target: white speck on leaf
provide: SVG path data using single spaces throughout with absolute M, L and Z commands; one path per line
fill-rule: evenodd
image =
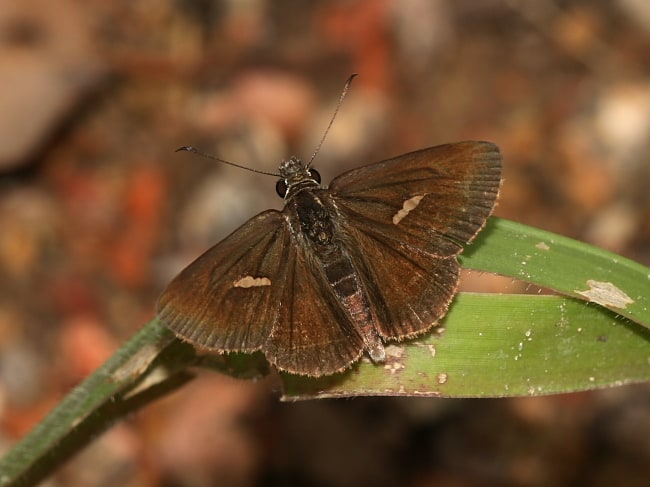
M 405 368 L 405 367 L 402 363 L 396 362 L 395 362 L 388 364 L 384 365 L 384 369 L 389 371 L 391 374 L 395 374 L 396 372 Z
M 590 288 L 584 291 L 574 290 L 575 293 L 585 297 L 588 301 L 596 303 L 606 307 L 611 307 L 621 309 L 626 309 L 627 305 L 635 302 L 623 291 L 610 282 L 604 282 L 593 280 L 587 280 L 587 284 Z

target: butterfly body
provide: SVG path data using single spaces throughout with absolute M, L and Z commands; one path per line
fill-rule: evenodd
M 285 207 L 282 211 L 268 210 L 253 218 L 186 268 L 164 291 L 158 303 L 158 317 L 180 337 L 203 349 L 218 352 L 261 350 L 279 370 L 318 377 L 346 369 L 365 352 L 377 363 L 385 358 L 384 341 L 406 339 L 428 331 L 444 315 L 456 291 L 459 277 L 458 252 L 480 231 L 495 204 L 501 181 L 501 156 L 496 146 L 486 142 L 462 142 L 425 149 L 350 171 L 334 179 L 328 188 L 320 185 L 318 174 L 294 157 L 281 164 L 278 191 L 285 195 Z
M 327 282 L 332 293 L 332 298 L 339 305 L 356 332 L 362 339 L 365 349 L 374 361 L 382 361 L 385 357 L 385 351 L 375 324 L 377 319 L 372 310 L 367 293 L 352 259 L 346 247 L 346 242 L 350 242 L 345 233 L 346 221 L 337 210 L 333 200 L 326 189 L 318 189 L 314 180 L 314 186 L 305 188 L 297 193 L 291 194 L 286 206 L 287 220 L 292 235 L 297 242 L 310 250 L 308 259 L 312 261 L 310 267 L 314 273 L 322 273 L 322 280 Z M 292 225 L 297 221 L 300 225 Z

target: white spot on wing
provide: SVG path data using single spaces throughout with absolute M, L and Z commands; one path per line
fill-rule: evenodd
M 575 290 L 576 293 L 583 296 L 588 300 L 606 307 L 612 307 L 620 309 L 626 309 L 627 305 L 635 302 L 627 294 L 610 282 L 604 282 L 592 280 L 587 280 L 588 290 L 582 291 Z
M 271 285 L 271 280 L 266 277 L 260 277 L 256 278 L 251 276 L 246 276 L 238 280 L 233 283 L 233 287 L 248 288 L 254 287 L 269 286 Z
M 392 220 L 393 224 L 397 225 L 401 220 L 405 218 L 408 214 L 418 206 L 420 202 L 424 197 L 424 195 L 416 195 L 404 201 L 402 209 L 401 209 L 393 216 Z

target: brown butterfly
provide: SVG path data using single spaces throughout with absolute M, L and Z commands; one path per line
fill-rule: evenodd
M 257 215 L 194 261 L 169 284 L 157 303 L 158 318 L 183 339 L 202 349 L 217 352 L 250 352 L 261 350 L 272 365 L 287 372 L 317 377 L 342 371 L 358 360 L 365 350 L 375 363 L 385 359 L 384 342 L 410 338 L 426 332 L 444 316 L 458 286 L 459 270 L 458 255 L 483 227 L 496 202 L 501 182 L 501 154 L 493 143 L 468 141 L 428 148 L 346 172 L 333 180 L 329 187 L 321 186 L 319 174 L 294 156 L 281 164 L 277 189 L 286 202 L 283 211 L 269 210 Z

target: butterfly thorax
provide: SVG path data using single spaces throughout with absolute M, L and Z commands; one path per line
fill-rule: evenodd
M 296 211 L 302 232 L 312 243 L 321 248 L 329 246 L 333 244 L 334 232 L 332 217 L 326 209 L 323 204 L 313 191 L 305 191 L 303 190 L 294 196 L 296 203 Z

